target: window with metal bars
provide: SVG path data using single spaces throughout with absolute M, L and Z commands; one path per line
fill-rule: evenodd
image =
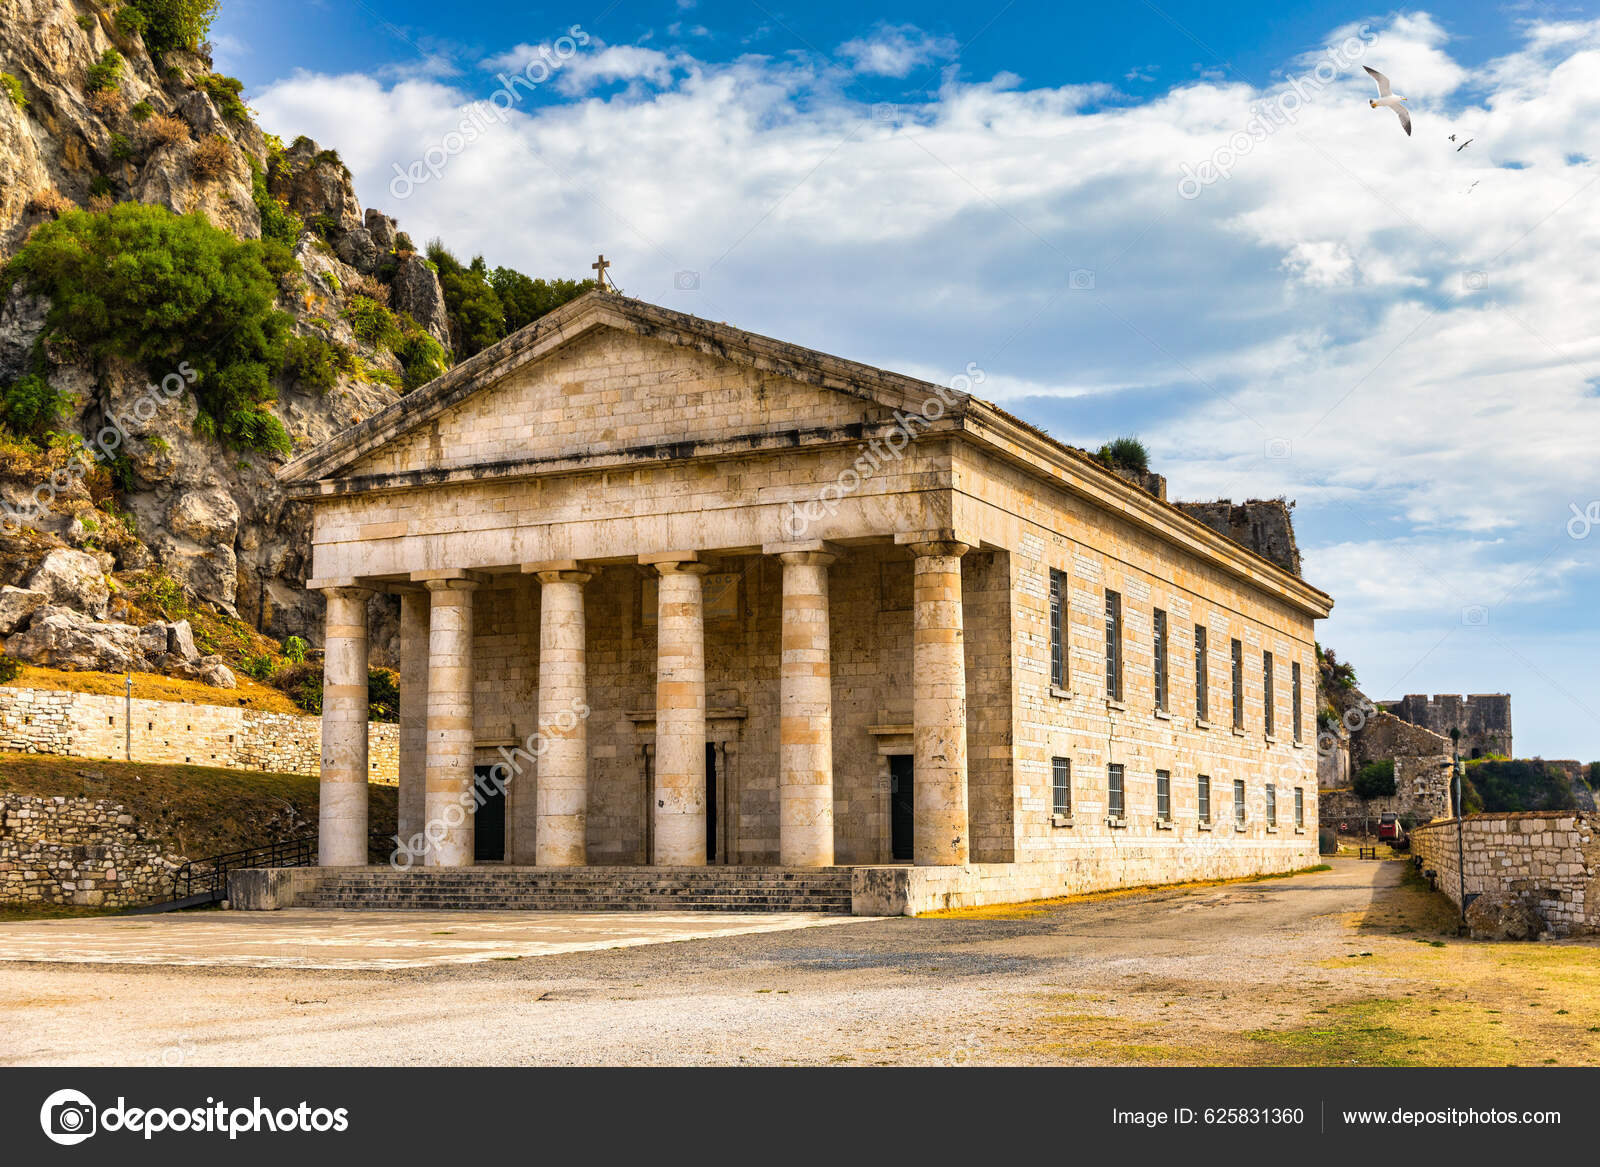
M 1170 821 L 1172 817 L 1171 808 L 1170 772 L 1165 770 L 1156 770 L 1156 817 L 1162 821 Z
M 1122 654 L 1121 643 L 1122 625 L 1121 598 L 1119 594 L 1108 590 L 1105 594 L 1105 636 L 1106 694 L 1109 699 L 1119 702 L 1122 698 Z
M 1108 767 L 1108 789 L 1107 812 L 1110 818 L 1125 818 L 1124 777 L 1124 765 L 1111 763 Z
M 1291 680 L 1292 724 L 1293 740 L 1297 743 L 1302 741 L 1302 693 L 1301 664 L 1296 661 L 1291 663 Z
M 1064 571 L 1053 568 L 1050 572 L 1049 608 L 1050 632 L 1050 682 L 1053 687 L 1065 689 L 1067 682 L 1067 576 Z
M 1232 639 L 1231 644 L 1231 660 L 1232 706 L 1233 728 L 1240 729 L 1244 728 L 1244 697 L 1242 645 L 1239 639 Z
M 1295 827 L 1300 828 L 1305 826 L 1304 809 L 1304 788 L 1296 787 L 1294 793 L 1294 811 Z
M 1265 805 L 1266 823 L 1268 827 L 1277 827 L 1277 803 L 1276 788 L 1275 784 L 1267 783 L 1265 789 Z
M 1207 628 L 1198 624 L 1194 628 L 1195 676 L 1195 712 L 1197 719 L 1204 721 L 1209 719 L 1208 666 L 1207 656 L 1208 646 Z
M 1273 654 L 1266 650 L 1263 654 L 1263 700 L 1264 732 L 1270 737 L 1275 731 L 1275 691 Z
M 1070 760 L 1064 757 L 1052 757 L 1052 813 L 1056 815 L 1071 815 L 1071 795 Z
M 1245 781 L 1241 780 L 1233 780 L 1234 821 L 1237 826 L 1244 826 L 1246 821 Z
M 1211 823 L 1211 781 L 1209 776 L 1202 774 L 1197 776 L 1197 806 L 1198 822 L 1203 823 Z
M 1165 611 L 1157 609 L 1153 615 L 1154 696 L 1156 709 L 1165 713 L 1168 708 L 1167 615 Z

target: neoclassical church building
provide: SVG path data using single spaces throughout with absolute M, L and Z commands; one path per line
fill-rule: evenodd
M 386 879 L 422 878 L 439 869 L 702 868 L 848 869 L 857 912 L 910 912 L 1146 883 L 1290 870 L 1317 862 L 1314 625 L 1333 601 L 1298 576 L 972 393 L 974 370 L 941 387 L 598 290 L 564 306 L 283 468 L 279 477 L 314 510 L 313 586 L 327 596 L 320 860 L 324 870 L 368 863 L 366 680 L 369 599 L 378 592 L 400 596 L 400 853 Z

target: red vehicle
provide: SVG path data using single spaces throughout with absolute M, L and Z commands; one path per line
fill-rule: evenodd
M 1389 842 L 1397 849 L 1402 849 L 1408 840 L 1406 832 L 1397 815 L 1391 812 L 1385 812 L 1380 817 L 1377 834 L 1380 840 Z

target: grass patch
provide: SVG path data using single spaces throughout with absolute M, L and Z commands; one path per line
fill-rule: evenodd
M 18 794 L 108 799 L 135 815 L 139 827 L 169 851 L 195 859 L 315 833 L 318 820 L 319 779 L 313 776 L 170 764 L 117 762 L 0 752 L 0 790 Z M 396 830 L 397 791 L 394 787 L 368 785 L 371 830 L 392 833 Z
M 201 682 L 149 673 L 134 673 L 134 698 L 253 709 L 284 713 L 303 713 L 285 693 L 241 675 L 237 676 L 238 688 L 231 690 L 214 688 Z M 4 683 L 4 687 L 55 690 L 117 696 L 124 696 L 126 674 L 61 670 L 24 664 L 16 678 Z

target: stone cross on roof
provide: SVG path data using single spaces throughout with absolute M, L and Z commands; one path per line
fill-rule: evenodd
M 609 261 L 607 261 L 602 253 L 598 257 L 597 262 L 591 265 L 592 269 L 596 270 L 597 274 L 596 282 L 600 290 L 605 290 L 607 286 L 607 279 L 605 273 L 606 269 L 613 264 Z

